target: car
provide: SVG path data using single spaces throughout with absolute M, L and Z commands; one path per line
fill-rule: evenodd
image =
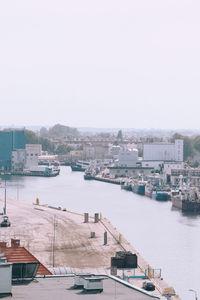
M 9 222 L 8 216 L 3 216 L 3 220 L 0 224 L 0 227 L 10 227 L 11 225 L 10 220 Z
M 154 291 L 155 290 L 155 286 L 152 282 L 148 281 L 144 281 L 146 282 L 143 282 L 143 284 L 142 288 L 148 291 Z

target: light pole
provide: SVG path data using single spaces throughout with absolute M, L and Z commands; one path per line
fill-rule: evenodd
M 4 206 L 4 215 L 6 215 L 6 203 L 7 205 L 6 201 L 7 203 L 6 195 L 7 197 L 6 192 L 6 179 L 5 182 L 5 196 L 4 201 L 5 199 Z
M 191 289 L 188 290 L 192 292 L 195 294 L 195 300 L 198 300 L 197 293 L 195 290 Z

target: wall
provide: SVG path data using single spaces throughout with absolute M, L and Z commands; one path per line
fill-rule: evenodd
M 27 144 L 26 147 L 26 162 L 25 167 L 26 169 L 30 169 L 30 167 L 35 166 L 39 165 L 38 164 L 38 156 L 41 154 L 42 148 L 40 144 Z
M 160 143 L 158 144 L 144 144 L 143 157 L 144 160 L 149 160 L 154 161 L 152 160 L 169 161 L 183 161 L 183 141 L 181 140 L 176 140 L 175 143 L 169 144 Z

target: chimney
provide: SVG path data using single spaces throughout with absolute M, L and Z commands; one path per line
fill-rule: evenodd
M 6 247 L 7 243 L 5 242 L 0 242 L 0 255 L 2 258 L 5 254 L 5 253 L 7 246 Z
M 19 247 L 20 247 L 20 239 L 14 239 L 16 238 L 13 239 L 12 237 L 11 242 L 11 247 L 16 247 L 14 248 Z

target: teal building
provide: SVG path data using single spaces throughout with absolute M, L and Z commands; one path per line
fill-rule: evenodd
M 25 131 L 23 130 L 14 130 L 12 131 L 0 131 L 0 170 L 6 171 L 10 171 L 12 167 L 12 151 L 18 149 L 25 149 L 26 140 L 25 137 Z

